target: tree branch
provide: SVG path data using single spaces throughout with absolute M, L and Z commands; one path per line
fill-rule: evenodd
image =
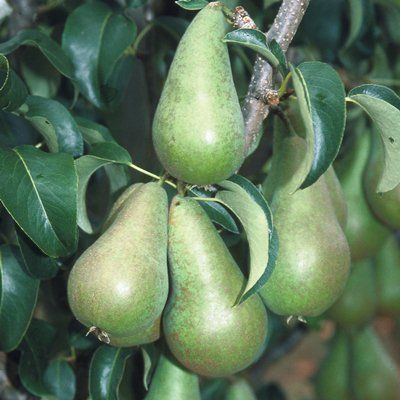
M 262 132 L 260 132 L 263 120 L 268 116 L 269 110 L 269 105 L 265 103 L 265 96 L 273 87 L 273 69 L 267 61 L 258 55 L 254 65 L 254 69 L 247 95 L 244 101 L 242 108 L 245 124 L 246 146 L 246 154 L 248 155 L 254 150 L 258 143 Z M 281 6 L 272 26 L 266 35 L 268 42 L 274 39 L 278 42 L 284 52 L 286 52 L 295 34 L 309 4 L 310 0 L 283 0 Z

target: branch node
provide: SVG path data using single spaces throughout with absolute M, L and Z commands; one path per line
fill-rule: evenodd
M 241 6 L 237 6 L 234 10 L 233 17 L 232 15 L 232 20 L 234 28 L 249 29 L 257 29 L 257 27 L 255 23 L 246 10 Z

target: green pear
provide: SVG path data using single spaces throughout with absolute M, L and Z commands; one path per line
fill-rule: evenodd
M 400 399 L 400 380 L 396 365 L 371 327 L 367 327 L 352 338 L 351 377 L 351 384 L 357 400 L 396 400 Z
M 390 235 L 390 231 L 375 218 L 367 203 L 363 187 L 363 175 L 368 159 L 370 144 L 370 135 L 364 131 L 359 134 L 355 133 L 354 141 L 351 147 L 343 159 L 337 165 L 336 170 L 344 191 L 348 207 L 348 219 L 345 231 L 350 247 L 352 260 L 357 261 L 377 254 L 388 236 Z
M 387 241 L 376 258 L 376 279 L 378 298 L 378 311 L 382 314 L 394 317 L 400 316 L 400 252 L 398 243 L 395 236 L 391 236 Z
M 265 194 L 270 203 L 279 239 L 279 251 L 275 267 L 269 279 L 260 292 L 268 307 L 276 314 L 290 316 L 318 316 L 331 306 L 343 291 L 349 273 L 350 257 L 348 244 L 338 220 L 332 196 L 324 174 L 316 183 L 305 189 L 296 191 L 299 167 L 304 157 L 306 146 L 305 140 L 297 136 L 285 136 L 277 130 L 274 141 L 274 150 L 271 170 L 264 185 Z
M 377 303 L 377 298 L 375 280 L 375 269 L 372 259 L 365 259 L 354 264 L 344 291 L 340 297 L 335 303 L 327 312 L 327 316 L 338 324 L 341 328 L 348 329 L 359 328 L 370 322 L 376 313 Z
M 174 360 L 168 356 L 164 355 L 161 355 L 151 382 L 150 388 L 145 400 L 201 400 L 198 377 L 181 366 Z
M 253 390 L 247 381 L 243 379 L 239 379 L 230 385 L 229 386 L 225 395 L 225 400 L 257 400 L 256 396 Z
M 376 190 L 378 183 L 383 171 L 384 161 L 384 149 L 378 132 L 371 132 L 372 138 L 372 144 L 368 163 L 365 170 L 364 179 L 364 186 L 367 200 L 372 210 L 375 214 L 382 222 L 395 229 L 400 229 L 400 185 L 398 185 L 393 189 L 384 193 L 377 193 Z
M 240 167 L 244 159 L 244 123 L 232 76 L 227 46 L 221 41 L 227 32 L 228 25 L 222 10 L 222 2 L 211 2 L 199 12 L 187 29 L 180 42 L 170 69 L 155 115 L 153 125 L 153 141 L 157 155 L 166 170 L 173 176 L 180 180 L 199 185 L 212 184 L 226 179 Z
M 214 377 L 231 375 L 247 367 L 259 356 L 265 342 L 267 331 L 267 316 L 265 308 L 259 296 L 255 294 L 237 306 L 237 302 L 245 286 L 246 280 L 214 226 L 201 206 L 193 199 L 176 196 L 171 203 L 169 222 L 169 255 L 172 292 L 163 315 L 163 333 L 174 356 L 186 367 L 197 374 Z
M 68 283 L 68 300 L 73 313 L 79 321 L 96 332 L 107 342 L 135 335 L 141 331 L 151 330 L 151 327 L 160 316 L 166 302 L 168 290 L 167 251 L 167 236 L 168 210 L 166 191 L 157 183 L 148 183 L 127 190 L 131 192 L 122 203 L 112 222 L 99 238 L 79 257 L 71 271 Z
M 333 167 L 331 166 L 324 175 L 330 193 L 336 216 L 341 227 L 344 229 L 346 228 L 348 215 L 347 205 L 344 193 L 339 180 Z
M 315 388 L 318 400 L 354 400 L 351 394 L 350 383 L 350 343 L 348 338 L 344 332 L 337 331 L 330 343 L 328 351 L 326 356 L 323 360 L 315 379 Z

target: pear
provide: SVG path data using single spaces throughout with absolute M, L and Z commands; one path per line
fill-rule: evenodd
M 339 222 L 333 202 L 333 196 L 330 191 L 324 175 L 316 182 L 306 189 L 295 191 L 299 168 L 304 157 L 306 146 L 305 140 L 297 136 L 286 136 L 277 130 L 275 135 L 273 160 L 270 173 L 264 185 L 264 192 L 270 203 L 279 239 L 279 250 L 275 267 L 269 279 L 259 291 L 268 307 L 276 314 L 290 316 L 318 316 L 330 307 L 343 291 L 349 273 L 350 259 L 349 247 Z
M 393 189 L 384 193 L 377 193 L 376 190 L 378 183 L 383 171 L 384 161 L 384 149 L 378 132 L 371 132 L 372 139 L 372 144 L 368 161 L 364 176 L 364 186 L 367 200 L 372 210 L 380 221 L 395 229 L 400 229 L 400 185 L 398 185 Z
M 233 383 L 229 386 L 225 395 L 225 400 L 257 400 L 256 396 L 253 390 L 246 380 L 242 379 L 239 379 Z
M 396 365 L 371 327 L 367 327 L 352 338 L 351 377 L 351 384 L 357 400 L 396 400 L 400 399 L 400 380 Z
M 365 131 L 360 134 L 356 133 L 351 147 L 345 156 L 337 166 L 336 170 L 344 191 L 348 207 L 348 219 L 345 231 L 350 247 L 352 260 L 357 261 L 377 254 L 387 238 L 390 234 L 389 230 L 375 218 L 367 203 L 363 187 L 363 175 L 368 159 L 370 144 L 370 135 Z
M 176 196 L 173 200 L 170 208 L 169 227 L 169 255 L 172 292 L 163 315 L 163 332 L 169 347 L 173 354 L 184 366 L 198 374 L 213 377 L 231 375 L 247 367 L 258 357 L 263 348 L 267 332 L 267 316 L 265 308 L 257 293 L 238 305 L 237 302 L 246 284 L 244 276 L 212 223 L 203 209 L 195 200 Z
M 354 400 L 351 394 L 350 383 L 350 343 L 348 338 L 344 332 L 337 331 L 329 346 L 328 352 L 321 364 L 315 379 L 315 388 L 318 400 Z
M 388 316 L 395 317 L 400 316 L 400 252 L 398 243 L 395 236 L 391 236 L 387 241 L 376 258 L 376 280 L 378 296 L 378 309 L 380 313 Z
M 343 293 L 331 308 L 327 312 L 327 316 L 338 324 L 341 328 L 348 329 L 359 328 L 371 321 L 375 314 L 377 306 L 377 300 L 375 280 L 375 269 L 372 259 L 366 259 L 354 264 L 349 278 Z
M 145 400 L 201 400 L 198 377 L 181 366 L 174 360 L 170 357 L 162 354 L 159 360 L 153 377 L 151 383 L 150 388 Z
M 234 173 L 241 165 L 244 159 L 244 123 L 233 81 L 227 47 L 221 40 L 227 32 L 228 25 L 222 10 L 222 2 L 211 2 L 199 12 L 187 29 L 180 42 L 170 69 L 155 115 L 153 125 L 153 140 L 157 156 L 166 170 L 179 180 L 198 185 L 206 185 L 222 181 Z
M 80 322 L 98 332 L 97 336 L 107 342 L 134 335 L 141 331 L 151 330 L 151 327 L 160 316 L 166 302 L 168 290 L 167 251 L 167 229 L 168 211 L 166 191 L 157 183 L 148 183 L 127 190 L 131 192 L 119 206 L 111 224 L 97 240 L 79 257 L 71 271 L 68 283 L 68 300 L 73 313 Z
M 331 165 L 328 169 L 324 175 L 330 193 L 336 216 L 341 227 L 344 229 L 346 228 L 348 215 L 347 205 L 344 193 L 339 180 L 333 167 Z

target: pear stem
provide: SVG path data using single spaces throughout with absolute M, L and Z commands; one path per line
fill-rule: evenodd
M 165 175 L 161 177 L 138 166 L 132 163 L 129 163 L 128 166 L 133 169 L 146 175 L 158 180 L 171 186 L 176 189 L 177 187 L 177 185 L 170 181 L 165 179 Z

